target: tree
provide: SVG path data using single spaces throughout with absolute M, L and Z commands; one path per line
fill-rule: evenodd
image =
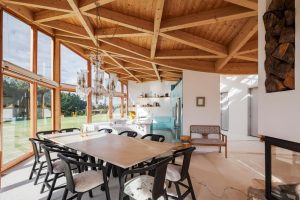
M 85 115 L 86 113 L 86 102 L 80 99 L 79 96 L 73 93 L 69 92 L 62 92 L 61 95 L 61 111 L 64 116 L 72 116 L 72 113 L 76 113 L 78 115 Z

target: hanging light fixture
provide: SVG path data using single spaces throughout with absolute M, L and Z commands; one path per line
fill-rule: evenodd
M 87 80 L 87 75 L 88 71 L 86 70 L 81 70 L 81 71 L 77 73 L 77 82 L 76 91 L 77 95 L 81 98 L 79 99 L 86 100 L 87 97 L 90 91 L 90 88 L 88 87 Z

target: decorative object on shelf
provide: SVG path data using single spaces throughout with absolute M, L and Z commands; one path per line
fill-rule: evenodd
M 201 107 L 205 107 L 205 97 L 196 97 L 196 106 Z
M 266 33 L 265 39 L 266 41 L 265 50 L 266 54 L 265 67 L 266 76 L 265 85 L 267 93 L 276 92 L 295 89 L 295 21 L 295 0 L 272 0 L 266 12 L 263 17 Z

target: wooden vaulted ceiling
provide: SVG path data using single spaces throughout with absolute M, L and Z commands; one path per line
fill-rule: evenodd
M 104 69 L 109 72 L 117 73 L 120 79 L 124 81 L 133 80 L 138 82 L 156 80 L 180 80 L 184 69 L 206 72 L 226 74 L 257 74 L 257 49 L 258 45 L 257 38 L 258 23 L 257 18 L 257 0 L 120 0 L 0 0 L 1 4 L 9 10 L 21 16 L 32 23 L 40 27 L 80 53 L 88 58 L 89 51 L 95 51 L 98 45 L 104 56 Z M 96 21 L 98 12 L 100 16 L 100 23 Z

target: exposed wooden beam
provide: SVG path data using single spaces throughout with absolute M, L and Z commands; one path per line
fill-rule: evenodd
M 258 21 L 257 17 L 251 17 L 244 26 L 243 28 L 238 34 L 231 42 L 229 45 L 228 50 L 228 56 L 225 58 L 224 58 L 217 60 L 215 66 L 217 71 L 221 70 L 232 58 L 246 43 L 257 31 L 258 27 Z
M 251 54 L 246 54 L 236 55 L 232 58 L 234 58 L 247 61 L 254 62 L 258 62 L 258 57 L 257 53 L 249 53 Z
M 182 70 L 178 69 L 177 69 L 166 67 L 159 66 L 157 67 L 158 71 L 162 71 L 173 72 L 182 72 Z
M 98 45 L 98 42 L 94 35 L 94 29 L 92 25 L 87 16 L 83 16 L 81 12 L 78 7 L 77 0 L 67 0 L 75 14 L 79 20 L 85 30 L 89 36 L 89 38 L 93 41 L 95 45 Z
M 153 26 L 154 26 L 153 22 L 151 22 L 138 18 L 128 15 L 127 15 L 117 12 L 105 8 L 101 8 L 100 13 L 101 11 L 100 19 L 101 17 L 101 20 L 120 25 L 125 27 L 144 32 L 152 34 L 153 32 Z M 97 16 L 97 9 L 93 9 L 86 12 L 84 14 L 94 18 L 98 17 Z
M 119 59 L 129 63 L 131 63 L 137 66 L 138 68 L 138 66 L 144 69 L 153 70 L 153 68 L 151 64 L 151 63 L 143 61 L 130 58 L 119 58 Z
M 62 19 L 71 17 L 75 15 L 73 12 L 69 12 L 69 13 L 59 11 L 47 10 L 41 10 L 43 11 L 36 12 L 34 15 L 34 21 L 40 23 L 50 21 Z
M 253 1 L 247 0 L 224 0 L 233 4 L 234 4 L 247 8 L 254 10 L 258 10 L 258 3 Z
M 256 40 L 252 41 L 250 41 L 245 44 L 237 53 L 237 55 L 246 54 L 256 52 L 258 51 L 258 41 Z
M 79 26 L 62 21 L 57 20 L 55 21 L 50 21 L 42 23 L 40 24 L 42 25 L 56 29 L 70 33 L 83 36 L 89 36 L 85 30 L 82 26 Z
M 161 28 L 161 32 L 163 32 L 175 30 L 192 27 L 210 24 L 222 22 L 231 20 L 235 20 L 243 18 L 245 18 L 253 16 L 257 16 L 257 11 L 255 11 L 239 7 L 240 6 L 229 6 L 229 7 L 213 9 L 214 10 L 203 11 L 199 13 L 173 18 L 162 21 Z
M 227 54 L 227 48 L 224 46 L 215 42 L 210 41 L 208 40 L 186 32 L 177 30 L 178 31 L 174 31 L 161 33 L 159 34 L 164 37 L 190 46 L 196 48 L 206 51 L 210 53 L 222 56 L 226 56 Z
M 258 64 L 253 62 L 248 62 L 250 63 L 227 63 L 219 72 L 219 73 L 224 74 L 257 74 L 258 72 Z
M 219 56 L 214 54 L 208 53 L 208 52 L 196 49 L 184 49 L 182 50 L 160 50 L 156 52 L 155 58 L 158 59 L 201 59 L 214 58 L 218 58 L 227 57 L 225 56 Z
M 54 34 L 58 36 L 62 36 L 74 38 L 86 39 L 90 39 L 89 38 L 88 36 L 77 35 L 72 33 L 70 33 L 63 31 L 59 30 L 55 30 L 54 33 Z
M 160 28 L 161 22 L 163 11 L 164 4 L 164 0 L 158 0 L 156 3 L 156 8 L 154 22 L 154 31 L 151 44 L 151 50 L 150 57 L 152 60 L 155 56 L 155 53 L 157 48 L 157 44 Z
M 152 63 L 153 69 L 154 70 L 157 77 L 160 82 L 161 80 L 160 75 L 157 69 L 157 68 L 156 64 Z
M 93 9 L 99 6 L 102 6 L 109 3 L 113 2 L 115 0 L 95 0 L 97 1 L 93 0 L 80 0 L 79 5 L 81 11 L 85 11 Z
M 95 35 L 99 38 L 112 38 L 129 37 L 136 37 L 147 36 L 151 36 L 151 34 L 146 33 L 124 27 L 118 27 L 114 28 L 104 28 L 96 29 L 95 31 Z
M 169 72 L 161 72 L 160 75 L 162 77 L 168 77 L 181 78 L 182 76 L 182 74 L 175 73 Z
M 72 11 L 69 5 L 66 1 L 58 0 L 2 0 L 3 2 L 12 4 L 21 5 L 32 7 L 45 9 L 59 11 L 66 12 L 70 12 Z

